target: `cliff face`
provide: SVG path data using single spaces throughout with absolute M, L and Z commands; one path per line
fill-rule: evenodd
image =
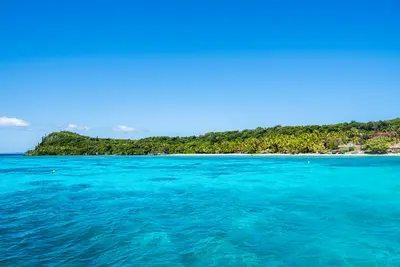
M 251 130 L 220 132 L 212 132 L 201 136 L 179 137 L 152 137 L 136 140 L 129 140 L 102 138 L 94 138 L 70 132 L 54 132 L 43 138 L 41 142 L 32 150 L 26 152 L 26 155 L 140 155 L 157 154 L 234 153 L 283 153 L 287 154 L 308 153 L 327 153 L 338 152 L 343 145 L 353 144 L 359 148 L 376 150 L 380 148 L 385 148 L 399 142 L 400 130 L 400 118 L 395 120 L 363 123 L 353 122 L 330 125 L 292 126 L 277 126 L 269 128 L 259 128 Z M 375 136 L 377 132 L 380 136 Z

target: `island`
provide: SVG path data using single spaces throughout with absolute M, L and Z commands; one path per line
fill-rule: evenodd
M 286 126 L 277 125 L 273 127 L 265 128 L 260 127 L 250 130 L 212 132 L 197 136 L 179 137 L 171 137 L 165 136 L 151 137 L 134 140 L 126 139 L 117 139 L 90 137 L 67 131 L 54 132 L 42 138 L 41 142 L 32 150 L 27 151 L 25 155 L 33 156 L 46 155 L 158 155 L 181 154 L 311 154 L 375 154 L 400 153 L 400 117 L 396 119 L 363 123 L 353 121 L 349 123 L 343 123 L 326 125 Z

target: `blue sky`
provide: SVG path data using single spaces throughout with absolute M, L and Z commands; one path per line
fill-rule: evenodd
M 396 1 L 329 1 L 208 1 L 115 1 L 52 1 L 4 0 L 0 5 L 0 152 L 24 151 L 34 146 L 44 134 L 62 129 L 68 129 L 91 136 L 127 138 L 137 138 L 154 135 L 191 135 L 214 131 L 251 128 L 262 126 L 332 123 L 355 120 L 366 121 L 400 117 L 400 3 Z

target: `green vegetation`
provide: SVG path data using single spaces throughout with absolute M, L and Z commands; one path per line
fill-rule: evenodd
M 364 144 L 363 148 L 366 152 L 371 153 L 379 154 L 384 153 L 390 148 L 390 144 L 393 142 L 392 138 L 386 137 L 375 137 L 366 141 L 365 146 Z
M 399 142 L 400 130 L 400 118 L 392 120 L 363 123 L 355 122 L 330 125 L 292 126 L 277 126 L 269 128 L 259 128 L 252 130 L 217 132 L 211 132 L 200 136 L 180 137 L 152 137 L 136 140 L 93 138 L 70 132 L 56 132 L 44 137 L 41 143 L 36 146 L 34 150 L 27 151 L 26 155 L 149 155 L 169 154 L 242 153 L 246 154 L 261 153 L 277 153 L 286 154 L 309 153 L 340 153 L 339 146 L 347 144 L 362 145 L 365 150 L 371 153 L 383 153 L 389 148 L 390 143 Z

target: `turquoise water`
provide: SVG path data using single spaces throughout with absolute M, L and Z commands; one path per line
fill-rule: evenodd
M 219 157 L 0 157 L 0 266 L 295 266 L 315 267 L 320 266 L 400 266 L 400 157 L 233 157 Z

